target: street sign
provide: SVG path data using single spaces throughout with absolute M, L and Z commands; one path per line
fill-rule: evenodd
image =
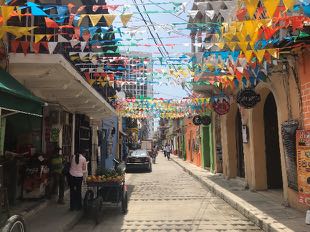
M 224 98 L 219 100 L 218 100 L 214 102 L 213 102 L 212 106 L 215 112 L 220 115 L 223 115 L 228 113 L 230 109 L 230 106 L 229 101 L 228 101 Z

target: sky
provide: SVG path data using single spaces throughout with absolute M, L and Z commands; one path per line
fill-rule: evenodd
M 144 32 L 138 34 L 133 38 L 151 38 L 140 42 L 142 43 L 155 44 L 155 43 L 145 25 L 134 4 L 134 0 L 107 0 L 107 4 L 130 4 L 127 12 L 133 12 L 133 16 L 127 26 L 129 28 L 134 26 L 145 26 L 141 30 Z M 168 26 L 172 23 L 185 23 L 189 20 L 186 12 L 192 7 L 192 1 L 187 1 L 188 2 L 185 12 L 177 16 L 171 13 L 152 13 L 148 14 L 154 25 L 163 24 Z M 154 97 L 160 98 L 179 99 L 188 96 L 187 92 L 181 86 L 174 82 L 167 85 L 169 86 L 161 85 L 154 85 Z M 157 32 L 159 36 L 164 44 L 175 43 L 175 44 L 188 43 L 190 42 L 189 34 L 190 30 L 178 30 L 177 33 L 168 33 L 168 31 L 158 27 L 156 27 L 156 32 L 151 26 L 150 28 L 156 39 L 157 37 L 156 33 Z M 162 0 L 135 0 L 139 8 L 147 22 L 149 24 L 148 16 L 144 13 L 145 10 L 143 6 L 143 3 L 147 11 L 156 11 L 173 10 L 173 4 L 157 4 L 151 5 L 148 3 L 166 3 L 171 1 Z M 173 47 L 165 47 L 170 57 L 180 56 L 182 54 L 190 52 L 190 46 L 177 45 Z M 140 51 L 152 53 L 155 57 L 161 56 L 156 46 L 146 47 L 138 47 L 129 47 L 130 51 Z M 118 16 L 113 24 L 116 27 L 122 25 Z M 123 7 L 120 7 L 114 12 L 109 13 L 121 14 Z M 156 65 L 153 69 L 163 68 L 167 70 L 167 66 Z M 176 0 L 171 0 L 175 3 L 182 3 L 186 1 Z M 178 28 L 186 28 L 186 24 L 178 26 Z M 121 29 L 125 32 L 128 29 Z M 166 37 L 175 37 L 173 38 L 164 38 Z M 126 38 L 130 38 L 128 35 Z

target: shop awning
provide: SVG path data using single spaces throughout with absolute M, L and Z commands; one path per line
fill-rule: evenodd
M 0 108 L 3 108 L 7 110 L 28 114 L 36 115 L 38 116 L 42 116 L 42 109 L 43 103 L 40 98 L 35 96 L 27 89 L 8 73 L 1 69 L 0 70 Z
M 22 54 L 10 54 L 10 73 L 21 83 L 39 97 L 49 104 L 58 104 L 64 106 L 70 113 L 78 113 L 87 115 L 94 121 L 99 122 L 104 119 L 112 116 L 116 116 L 116 111 L 94 88 L 89 85 L 86 81 L 70 62 L 65 59 L 61 54 L 28 54 L 25 56 Z

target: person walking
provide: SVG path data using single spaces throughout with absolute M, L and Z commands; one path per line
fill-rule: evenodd
M 83 177 L 83 175 L 87 170 L 87 164 L 86 159 L 82 154 L 82 152 L 78 152 L 71 160 L 71 164 L 69 173 L 70 175 L 70 179 L 69 183 L 70 187 L 70 210 L 81 210 L 82 208 L 82 196 L 81 189 Z
M 169 161 L 170 159 L 171 148 L 170 144 L 167 144 L 166 147 L 166 156 Z
M 54 196 L 56 193 L 58 189 L 58 199 L 57 203 L 60 204 L 64 204 L 64 192 L 65 178 L 63 174 L 64 163 L 63 162 L 63 157 L 61 153 L 61 148 L 57 147 L 56 147 L 51 158 L 49 166 L 50 166 L 50 189 L 48 197 L 51 198 L 53 194 Z

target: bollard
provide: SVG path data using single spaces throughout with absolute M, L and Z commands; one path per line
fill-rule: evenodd
M 310 210 L 307 210 L 305 223 L 308 225 L 310 225 Z

